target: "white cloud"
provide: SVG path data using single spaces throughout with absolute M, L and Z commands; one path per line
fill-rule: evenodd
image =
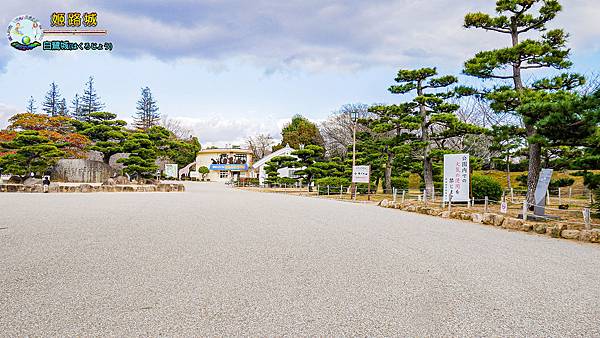
M 111 39 L 115 40 L 115 53 L 127 56 L 151 55 L 163 60 L 190 58 L 222 62 L 232 58 L 251 60 L 269 73 L 281 69 L 304 69 L 310 71 L 333 69 L 348 71 L 380 65 L 409 66 L 427 64 L 457 67 L 475 51 L 498 46 L 498 35 L 462 29 L 464 14 L 473 11 L 493 12 L 494 1 L 420 0 L 374 0 L 370 1 L 302 0 L 277 1 L 267 0 L 243 1 L 239 0 L 199 1 L 174 0 L 166 2 L 150 0 L 131 2 L 101 2 L 74 0 L 58 3 L 36 0 L 25 2 L 9 1 L 3 4 L 0 20 L 7 22 L 16 15 L 30 12 L 46 24 L 52 11 L 93 10 L 98 12 L 99 26 L 109 29 Z M 600 33 L 597 22 L 600 12 L 600 2 L 596 0 L 564 0 L 564 9 L 552 26 L 563 27 L 571 34 L 572 46 L 583 53 L 600 49 Z M 0 50 L 0 70 L 9 56 Z
M 20 112 L 23 112 L 23 109 L 21 108 L 10 105 L 5 104 L 0 102 L 0 128 L 2 128 L 6 127 L 8 123 L 8 119 L 13 115 Z
M 280 139 L 281 130 L 284 124 L 290 121 L 289 119 L 255 118 L 247 118 L 233 119 L 214 116 L 206 118 L 182 118 L 174 117 L 172 118 L 179 121 L 185 126 L 193 130 L 194 134 L 198 137 L 203 146 L 224 146 L 228 144 L 243 145 L 247 137 L 262 134 L 266 134 L 270 135 L 275 139 Z

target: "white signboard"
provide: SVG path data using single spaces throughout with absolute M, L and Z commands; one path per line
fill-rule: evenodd
M 177 178 L 178 176 L 178 165 L 176 164 L 165 164 L 165 168 L 164 172 L 166 177 L 169 178 L 169 177 L 173 178 Z
M 507 202 L 501 202 L 501 206 L 500 209 L 501 213 L 505 213 L 504 214 L 508 213 L 508 206 Z
M 444 175 L 443 198 L 445 202 L 449 201 L 451 195 L 451 202 L 469 202 L 470 178 L 470 173 L 469 154 L 450 154 L 448 155 L 444 155 Z
M 355 166 L 353 167 L 352 180 L 353 183 L 369 183 L 370 181 L 370 167 L 371 166 L 368 165 L 364 166 Z
M 192 178 L 196 178 L 197 180 L 200 176 L 200 175 L 198 171 L 190 171 L 189 173 L 189 177 Z

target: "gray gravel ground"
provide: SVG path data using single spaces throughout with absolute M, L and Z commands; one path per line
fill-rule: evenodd
M 461 222 L 336 201 L 241 191 L 214 184 L 189 184 L 187 193 L 15 194 L 0 194 L 0 336 L 179 336 L 236 335 L 517 336 L 600 336 L 600 247 Z

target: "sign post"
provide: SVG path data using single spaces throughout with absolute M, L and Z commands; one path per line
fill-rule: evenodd
M 352 183 L 369 183 L 369 194 L 370 192 L 370 166 L 368 165 L 365 165 L 361 166 L 355 166 L 353 167 L 352 178 Z M 354 199 L 356 200 L 356 192 L 354 195 Z
M 176 164 L 165 164 L 165 168 L 164 172 L 166 177 L 169 178 L 178 178 L 178 165 Z
M 470 188 L 470 167 L 469 154 L 449 154 L 444 156 L 444 174 L 443 197 L 443 202 L 469 202 L 470 198 L 469 194 Z
M 542 169 L 535 192 L 534 197 L 535 200 L 534 213 L 537 216 L 545 216 L 545 209 L 547 198 L 548 189 L 551 179 L 553 173 L 553 169 Z

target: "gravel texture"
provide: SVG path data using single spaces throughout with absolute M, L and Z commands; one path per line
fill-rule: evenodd
M 0 336 L 154 336 L 263 335 L 488 336 L 600 336 L 600 247 L 473 224 L 364 205 L 302 197 L 241 191 L 214 184 L 188 184 L 186 193 L 11 194 L 0 194 Z

